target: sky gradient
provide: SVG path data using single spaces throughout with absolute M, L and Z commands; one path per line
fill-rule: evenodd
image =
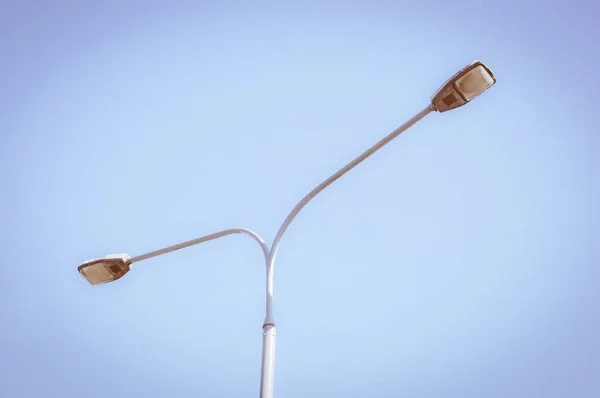
M 598 111 L 598 5 L 580 0 L 558 5 L 532 0 L 494 2 L 280 2 L 4 1 L 0 3 L 0 249 L 0 397 L 258 397 L 262 322 L 264 315 L 264 271 L 259 246 L 244 236 L 232 236 L 140 263 L 118 283 L 90 287 L 75 270 L 86 259 L 120 251 L 135 255 L 231 227 L 252 228 L 270 242 L 289 211 L 312 188 L 427 105 L 431 95 L 453 73 L 477 58 L 487 63 L 497 76 L 498 84 L 464 108 L 426 118 L 314 199 L 290 227 L 279 250 L 275 272 L 275 317 L 278 329 L 275 386 L 276 397 L 596 397 L 600 395 L 600 270 L 600 117 Z

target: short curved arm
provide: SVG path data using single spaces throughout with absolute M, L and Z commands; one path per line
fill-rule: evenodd
M 224 230 L 198 238 L 174 245 L 161 249 L 137 256 L 131 258 L 129 262 L 133 263 L 137 262 L 162 255 L 171 252 L 195 245 L 233 234 L 244 234 L 249 236 L 259 243 L 267 264 L 269 261 L 269 248 L 263 239 L 256 233 L 250 230 L 242 228 L 233 228 Z
M 280 243 L 286 230 L 297 215 L 314 197 L 330 185 L 391 141 L 430 113 L 435 110 L 434 105 L 430 104 L 428 106 L 409 120 L 368 149 L 360 155 L 309 192 L 293 209 L 284 221 L 277 233 L 270 250 L 271 254 L 270 261 L 272 266 Z
M 266 268 L 266 313 L 264 325 L 274 325 L 273 312 L 273 273 L 271 264 L 269 247 L 261 237 L 256 233 L 248 229 L 242 228 L 233 228 L 224 230 L 198 238 L 184 242 L 161 249 L 133 257 L 129 260 L 131 264 L 192 246 L 233 234 L 244 234 L 252 238 L 259 243 L 264 256 Z

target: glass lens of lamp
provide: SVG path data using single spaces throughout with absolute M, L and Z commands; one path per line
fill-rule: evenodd
M 469 101 L 490 87 L 494 84 L 494 79 L 484 67 L 480 65 L 477 66 L 455 81 L 455 83 L 457 88 L 468 102 Z
M 109 282 L 114 280 L 114 276 L 109 270 L 103 263 L 98 263 L 82 268 L 81 273 L 89 283 L 93 285 L 98 284 Z

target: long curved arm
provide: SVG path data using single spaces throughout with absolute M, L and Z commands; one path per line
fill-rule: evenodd
M 282 224 L 277 233 L 270 250 L 271 255 L 270 260 L 272 268 L 277 251 L 283 236 L 291 223 L 300 211 L 318 194 L 330 185 L 348 172 L 398 136 L 430 113 L 435 110 L 434 105 L 430 104 L 428 106 L 409 120 L 368 149 L 360 155 L 317 186 L 304 197 L 292 210 Z
M 267 265 L 269 261 L 269 248 L 263 239 L 256 233 L 250 230 L 242 228 L 233 228 L 224 230 L 198 238 L 164 248 L 144 254 L 133 257 L 130 260 L 131 264 L 137 262 L 162 255 L 171 252 L 195 245 L 233 234 L 244 234 L 252 238 L 260 244 Z

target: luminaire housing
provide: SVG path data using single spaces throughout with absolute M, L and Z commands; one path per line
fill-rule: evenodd
M 471 101 L 495 84 L 496 80 L 490 68 L 480 61 L 475 61 L 462 69 L 444 83 L 444 85 L 433 95 L 431 100 L 433 105 L 438 112 L 445 112 L 460 107 Z
M 80 273 L 90 284 L 95 285 L 111 282 L 119 279 L 125 275 L 130 270 L 131 260 L 130 256 L 124 253 L 122 254 L 113 254 L 101 257 L 91 259 L 86 261 L 77 268 Z

